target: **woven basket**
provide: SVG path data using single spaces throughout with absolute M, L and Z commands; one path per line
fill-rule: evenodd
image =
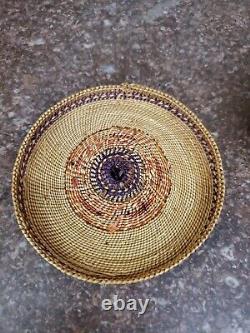
M 115 86 L 105 86 L 84 90 L 59 102 L 40 117 L 30 130 L 20 148 L 14 167 L 12 189 L 13 199 L 18 222 L 25 236 L 37 251 L 49 262 L 65 273 L 84 280 L 99 283 L 129 283 L 147 279 L 167 271 L 178 264 L 198 248 L 205 240 L 213 229 L 222 208 L 224 193 L 224 181 L 221 159 L 216 145 L 208 132 L 194 114 L 178 101 L 166 94 L 146 87 L 132 84 L 123 84 Z

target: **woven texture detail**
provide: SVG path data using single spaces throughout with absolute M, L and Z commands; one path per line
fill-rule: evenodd
M 105 86 L 85 90 L 66 99 L 57 104 L 41 116 L 28 133 L 19 151 L 13 171 L 12 193 L 18 222 L 27 239 L 44 258 L 64 272 L 81 279 L 101 283 L 129 283 L 149 278 L 169 270 L 191 254 L 208 236 L 218 219 L 222 206 L 224 195 L 224 179 L 220 156 L 216 145 L 208 132 L 194 114 L 178 101 L 166 94 L 142 86 L 125 84 L 118 86 Z
M 162 151 L 153 138 L 151 138 L 140 130 L 120 127 L 113 127 L 90 135 L 77 146 L 70 155 L 66 168 L 66 194 L 73 210 L 85 222 L 112 233 L 141 226 L 153 220 L 163 209 L 170 190 L 169 165 Z

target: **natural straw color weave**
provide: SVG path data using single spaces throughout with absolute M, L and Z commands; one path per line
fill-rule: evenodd
M 12 194 L 18 222 L 25 236 L 37 251 L 48 261 L 62 271 L 77 278 L 97 283 L 129 283 L 147 279 L 167 271 L 178 264 L 198 248 L 206 239 L 214 227 L 222 208 L 224 193 L 224 180 L 221 159 L 216 145 L 208 132 L 194 114 L 178 101 L 166 94 L 146 87 L 132 84 L 124 84 L 115 86 L 105 86 L 84 90 L 58 103 L 41 116 L 28 133 L 18 153 L 13 172 Z

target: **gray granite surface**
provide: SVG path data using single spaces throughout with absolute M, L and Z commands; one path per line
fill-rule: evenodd
M 249 0 L 192 0 L 188 1 L 172 0 L 103 0 L 97 1 L 73 0 L 0 0 L 0 269 L 0 333 L 84 333 L 89 332 L 114 333 L 245 333 L 250 332 L 250 291 L 249 276 L 250 220 L 250 190 L 249 149 L 250 143 L 249 44 Z M 101 286 L 89 284 L 66 276 L 44 261 L 27 242 L 18 227 L 14 214 L 10 191 L 12 169 L 17 150 L 26 132 L 41 113 L 58 100 L 85 87 L 126 81 L 140 83 L 166 91 L 184 102 L 199 116 L 215 138 L 221 150 L 226 176 L 226 200 L 220 222 L 204 245 L 184 263 L 170 272 L 146 282 L 125 286 Z M 116 294 L 124 298 L 151 298 L 150 306 L 144 315 L 139 317 L 133 312 L 101 311 L 101 300 Z

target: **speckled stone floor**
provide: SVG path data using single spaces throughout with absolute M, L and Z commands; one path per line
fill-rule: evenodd
M 0 220 L 0 333 L 59 333 L 113 332 L 120 333 L 245 333 L 250 332 L 250 287 L 249 283 L 250 213 L 249 205 L 250 191 L 249 148 L 250 144 L 249 45 L 249 0 L 195 0 L 185 1 L 175 0 L 101 1 L 28 0 L 24 1 L 0 0 Z M 140 83 L 166 91 L 184 102 L 200 117 L 216 139 L 222 153 L 226 179 L 226 199 L 220 222 L 203 247 L 180 266 L 168 273 L 143 283 L 125 286 L 100 286 L 82 282 L 64 275 L 48 264 L 35 252 L 22 235 L 15 220 L 10 191 L 12 169 L 17 150 L 26 132 L 41 113 L 54 103 L 69 94 L 86 87 L 109 83 L 120 83 L 125 81 Z M 152 298 L 151 306 L 141 318 L 130 312 L 101 311 L 101 300 L 115 294 L 121 297 Z

